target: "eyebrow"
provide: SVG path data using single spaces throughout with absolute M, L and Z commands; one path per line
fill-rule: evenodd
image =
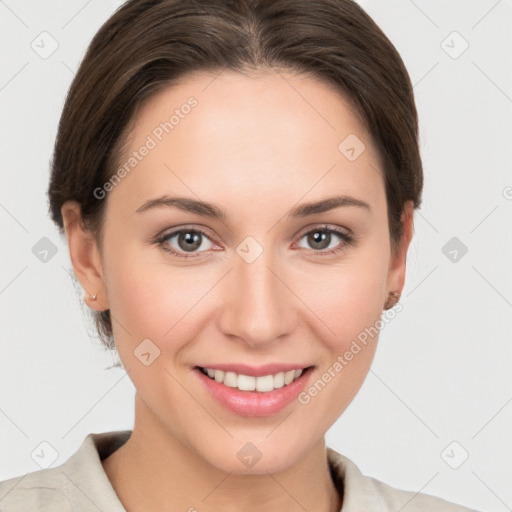
M 225 221 L 228 217 L 225 212 L 213 204 L 206 202 L 184 197 L 171 197 L 164 195 L 144 202 L 135 212 L 141 212 L 160 207 L 172 207 L 177 208 L 183 211 Z M 312 215 L 325 212 L 335 208 L 353 206 L 362 208 L 371 211 L 370 205 L 366 202 L 360 199 L 345 195 L 326 198 L 319 201 L 302 204 L 294 208 L 288 212 L 288 217 L 296 217 L 301 218 Z

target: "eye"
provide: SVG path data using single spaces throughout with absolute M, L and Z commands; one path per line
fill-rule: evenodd
M 184 228 L 163 235 L 157 239 L 157 243 L 166 251 L 176 256 L 185 258 L 194 257 L 196 253 L 205 251 L 215 246 L 206 233 L 201 230 L 196 228 L 192 229 L 188 228 Z M 186 253 L 191 253 L 190 255 Z
M 323 226 L 305 233 L 299 240 L 305 239 L 307 244 L 315 251 L 313 252 L 323 255 L 337 253 L 343 250 L 349 245 L 353 245 L 354 241 L 352 236 L 338 229 Z
M 202 230 L 198 228 L 183 228 L 158 236 L 155 242 L 167 252 L 179 258 L 186 258 L 199 257 L 201 253 L 218 246 L 212 242 L 208 235 Z M 338 229 L 325 226 L 321 226 L 306 233 L 300 237 L 299 243 L 303 238 L 310 247 L 301 247 L 306 249 L 311 248 L 315 254 L 323 255 L 334 254 L 340 252 L 350 245 L 354 245 L 354 238 L 350 235 Z

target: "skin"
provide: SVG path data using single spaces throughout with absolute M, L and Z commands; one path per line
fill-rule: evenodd
M 226 71 L 217 76 L 200 72 L 150 98 L 139 110 L 122 155 L 121 166 L 156 127 L 193 95 L 199 103 L 106 197 L 103 249 L 101 254 L 93 234 L 81 229 L 79 204 L 69 201 L 62 207 L 73 270 L 86 291 L 99 297 L 88 305 L 97 310 L 111 309 L 116 346 L 121 360 L 136 389 L 134 431 L 128 442 L 101 463 L 127 511 L 188 509 L 237 511 L 284 510 L 338 511 L 342 503 L 330 477 L 323 436 L 350 403 L 366 378 L 378 342 L 376 336 L 306 406 L 294 401 L 277 414 L 261 418 L 242 417 L 224 408 L 200 385 L 191 368 L 203 362 L 260 364 L 276 362 L 316 366 L 308 381 L 313 384 L 347 350 L 358 334 L 379 321 L 389 292 L 403 290 L 407 250 L 412 237 L 413 203 L 406 203 L 403 216 L 404 236 L 396 255 L 391 253 L 384 183 L 378 155 L 368 134 L 341 94 L 311 77 L 271 69 L 250 75 Z M 153 241 L 157 234 L 183 227 L 204 229 L 208 236 L 188 260 L 171 255 Z M 136 213 L 145 201 L 164 195 L 189 197 L 216 204 L 229 216 L 223 221 L 165 206 Z M 289 219 L 285 214 L 296 205 L 344 194 L 369 202 L 371 210 L 348 205 L 302 218 Z M 333 234 L 328 248 L 342 247 L 338 254 L 322 254 L 306 235 L 325 224 L 353 234 L 357 242 L 350 246 Z M 367 147 L 355 161 L 349 161 L 337 148 L 349 134 L 355 134 Z M 235 250 L 248 235 L 257 240 L 264 252 L 249 264 Z M 133 352 L 147 337 L 160 349 L 160 356 L 146 367 Z M 236 454 L 248 441 L 257 446 L 263 456 L 251 469 L 243 466 Z M 166 244 L 187 255 L 176 236 Z

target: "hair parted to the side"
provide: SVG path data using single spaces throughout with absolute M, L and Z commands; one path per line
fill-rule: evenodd
M 412 199 L 415 208 L 420 207 L 423 184 L 423 173 L 418 138 L 418 121 L 412 85 L 403 61 L 394 46 L 367 13 L 354 0 L 131 0 L 118 9 L 97 32 L 89 46 L 69 90 L 60 120 L 54 151 L 48 194 L 51 218 L 64 234 L 61 206 L 68 200 L 76 200 L 81 206 L 83 225 L 94 233 L 101 251 L 102 245 L 102 226 L 106 200 L 98 199 L 93 191 L 107 182 L 116 171 L 123 142 L 137 107 L 146 99 L 191 73 L 202 71 L 219 72 L 224 69 L 244 72 L 267 68 L 280 69 L 307 74 L 334 87 L 350 104 L 370 134 L 381 159 L 385 182 L 391 250 L 397 250 L 403 234 L 401 216 L 405 202 Z M 114 349 L 110 311 L 94 312 L 97 333 L 107 348 Z

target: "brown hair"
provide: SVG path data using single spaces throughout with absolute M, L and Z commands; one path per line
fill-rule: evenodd
M 354 0 L 131 0 L 118 9 L 94 36 L 69 90 L 60 121 L 54 151 L 48 194 L 51 217 L 63 234 L 62 204 L 68 200 L 76 200 L 81 206 L 83 226 L 95 233 L 100 250 L 102 246 L 102 223 L 106 201 L 97 198 L 93 191 L 108 181 L 114 173 L 122 145 L 135 113 L 144 100 L 189 74 L 199 71 L 282 69 L 308 74 L 332 86 L 348 99 L 370 134 L 381 158 L 385 181 L 391 247 L 395 252 L 403 235 L 401 216 L 405 201 L 412 200 L 416 209 L 420 206 L 423 183 L 423 173 L 418 141 L 418 121 L 411 82 L 403 62 L 396 49 L 377 25 Z M 107 348 L 114 349 L 110 311 L 93 312 L 99 337 Z

